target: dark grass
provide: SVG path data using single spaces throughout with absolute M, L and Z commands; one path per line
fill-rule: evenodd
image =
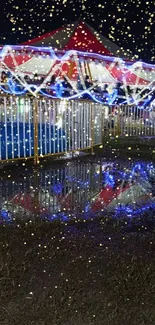
M 48 223 L 38 221 L 26 224 L 17 222 L 13 225 L 1 225 L 0 230 L 1 257 L 0 266 L 0 325 L 7 325 L 13 324 L 22 325 L 103 325 L 130 325 L 155 324 L 155 252 L 154 217 L 152 212 L 152 222 L 151 227 L 147 227 L 147 215 L 142 219 L 136 219 L 132 222 L 127 219 L 118 220 L 103 217 L 92 221 L 68 224 Z

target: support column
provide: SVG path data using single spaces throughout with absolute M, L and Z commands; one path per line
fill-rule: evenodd
M 34 130 L 34 165 L 38 165 L 39 161 L 38 152 L 38 101 L 36 97 L 33 101 L 33 114 L 34 112 L 33 116 Z
M 90 67 L 89 62 L 87 62 L 87 66 L 88 72 L 91 82 L 93 81 L 92 78 L 91 70 Z
M 91 118 L 91 151 L 93 155 L 94 152 L 94 106 L 93 108 L 94 104 L 93 103 L 89 104 L 92 106 L 90 108 L 91 110 L 90 114 Z
M 68 74 L 68 78 L 71 79 L 73 73 L 74 65 L 74 61 L 70 61 L 70 64 Z

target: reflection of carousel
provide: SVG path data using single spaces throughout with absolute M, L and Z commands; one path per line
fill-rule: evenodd
M 65 213 L 71 214 L 77 211 L 84 210 L 86 204 L 94 194 L 98 192 L 100 182 L 100 178 L 99 169 L 98 165 L 92 166 L 86 164 L 79 166 L 69 166 L 65 169 L 49 172 L 49 175 L 51 175 L 50 182 L 51 185 L 46 184 L 47 178 L 46 172 L 41 172 L 41 189 L 39 186 L 39 189 L 34 191 L 29 191 L 17 190 L 15 194 L 16 195 L 9 193 L 9 198 L 7 202 L 6 198 L 1 204 L 3 213 L 9 212 L 13 217 L 14 215 L 31 218 L 33 216 L 38 216 L 42 217 L 53 216 L 57 215 L 58 217 Z M 38 187 L 39 178 L 36 184 L 36 179 L 30 187 Z M 88 172 L 90 168 L 91 172 Z
M 150 170 L 138 163 L 133 166 L 130 171 L 126 172 L 121 172 L 117 173 L 116 170 L 111 167 L 107 167 L 103 168 L 103 188 L 98 195 L 92 199 L 90 206 L 90 210 L 94 212 L 101 211 L 105 209 L 112 211 L 121 208 L 123 209 L 131 207 L 135 210 L 139 207 L 147 206 L 154 204 L 154 199 L 152 193 L 152 187 L 149 181 L 150 174 Z
M 151 164 L 147 165 L 141 164 L 138 163 L 123 171 L 124 167 L 111 164 L 104 164 L 102 167 L 97 165 L 90 166 L 86 165 L 82 166 L 68 167 L 65 169 L 60 178 L 60 173 L 53 174 L 54 178 L 54 182 L 48 187 L 47 185 L 43 185 L 46 180 L 45 178 L 42 184 L 42 189 L 32 192 L 18 192 L 6 203 L 2 203 L 2 209 L 5 214 L 7 210 L 12 215 L 18 215 L 29 218 L 36 215 L 42 217 L 55 218 L 59 218 L 63 215 L 69 218 L 79 215 L 94 215 L 108 210 L 112 214 L 116 211 L 123 211 L 128 214 L 129 210 L 131 215 L 135 213 L 140 209 L 143 211 L 148 207 L 155 206 L 152 183 L 154 179 L 154 168 Z
M 118 207 L 132 205 L 138 205 L 136 206 L 142 205 L 146 203 L 148 203 L 153 200 L 151 193 L 146 192 L 145 188 L 140 184 L 127 184 L 123 186 L 124 187 L 119 186 L 115 189 L 112 189 L 114 188 L 110 186 L 106 186 L 95 198 L 94 197 L 91 206 L 91 210 L 94 212 L 100 211 L 106 208 L 107 209 L 112 210 Z
M 11 215 L 24 216 L 28 217 L 39 215 L 39 216 L 44 215 L 51 213 L 58 213 L 60 206 L 59 208 L 59 203 L 56 197 L 51 196 L 48 191 L 42 190 L 36 193 L 33 192 L 29 193 L 20 193 L 14 196 L 8 203 L 4 203 L 2 211 L 6 211 L 7 210 Z
M 111 105 L 116 102 L 117 94 L 121 103 L 136 104 L 149 101 L 149 96 L 154 90 L 155 66 L 134 61 L 135 59 L 132 54 L 119 48 L 119 47 L 99 34 L 87 24 L 81 21 L 78 21 L 47 34 L 41 36 L 22 45 L 16 46 L 3 46 L 1 53 L 1 65 L 0 70 L 4 72 L 7 71 L 9 75 L 7 83 L 5 81 L 5 74 L 1 81 L 1 90 L 5 93 L 12 93 L 18 95 L 28 93 L 33 95 L 40 94 L 46 97 L 53 98 L 57 97 L 61 98 L 63 95 L 68 98 L 73 99 L 81 97 L 107 103 Z M 125 95 L 118 94 L 118 88 L 114 87 L 117 83 L 122 83 Z M 67 89 L 63 92 L 62 85 L 62 80 L 64 76 Z M 86 86 L 85 79 L 86 75 L 90 79 Z M 105 84 L 108 84 L 108 96 L 106 91 Z M 131 86 L 132 96 L 128 87 Z M 52 81 L 56 79 L 56 83 Z

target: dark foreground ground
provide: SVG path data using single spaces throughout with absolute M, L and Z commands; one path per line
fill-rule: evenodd
M 0 243 L 1 247 L 0 264 L 0 325 L 6 325 L 91 325 L 132 325 L 155 324 L 155 239 L 153 222 L 148 228 L 147 223 L 141 221 L 137 226 L 137 221 L 132 223 L 124 220 L 120 222 L 102 218 L 98 220 L 69 225 L 61 225 L 50 223 L 42 223 L 38 222 L 25 224 L 7 225 L 0 226 Z

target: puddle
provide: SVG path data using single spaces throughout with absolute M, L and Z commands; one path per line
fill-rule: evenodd
M 155 211 L 155 165 L 147 162 L 133 162 L 107 161 L 103 160 L 99 163 L 73 162 L 68 162 L 65 166 L 58 168 L 49 167 L 45 169 L 41 168 L 37 171 L 30 171 L 26 169 L 24 171 L 1 176 L 0 183 L 0 222 L 13 222 L 14 218 L 31 219 L 37 217 L 51 221 L 56 220 L 67 221 L 71 219 L 88 219 L 103 215 L 111 215 L 118 218 L 125 216 L 131 217 L 138 216 L 146 211 Z

